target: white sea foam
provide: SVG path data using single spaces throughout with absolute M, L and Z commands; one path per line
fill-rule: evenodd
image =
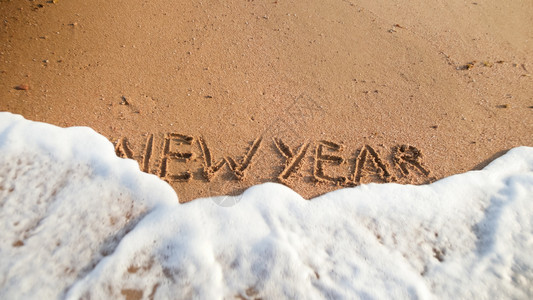
M 141 296 L 145 299 L 194 298 L 214 299 L 239 297 L 276 299 L 281 298 L 430 298 L 525 299 L 533 297 L 533 216 L 533 148 L 521 147 L 513 149 L 482 170 L 453 176 L 425 186 L 374 184 L 342 189 L 308 201 L 283 185 L 269 183 L 248 188 L 235 206 L 224 208 L 207 198 L 180 205 L 172 188 L 154 176 L 140 172 L 135 161 L 116 158 L 112 144 L 89 128 L 60 128 L 27 120 L 8 113 L 0 113 L 0 236 L 0 298 L 86 298 L 97 299 Z

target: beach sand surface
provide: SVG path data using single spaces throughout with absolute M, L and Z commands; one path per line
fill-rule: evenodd
M 533 2 L 529 1 L 395 1 L 226 1 L 213 3 L 203 1 L 6 1 L 0 3 L 0 110 L 20 114 L 28 119 L 64 126 L 89 126 L 115 143 L 119 155 L 136 159 L 142 170 L 158 175 L 170 182 L 182 202 L 201 197 L 225 194 L 238 194 L 251 185 L 272 181 L 284 183 L 307 199 L 341 187 L 371 182 L 427 183 L 446 176 L 480 168 L 515 146 L 533 146 Z

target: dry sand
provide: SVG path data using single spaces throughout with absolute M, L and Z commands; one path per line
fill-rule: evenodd
M 118 154 L 138 160 L 141 168 L 169 180 L 182 201 L 207 196 L 239 193 L 249 186 L 263 182 L 280 180 L 305 197 L 312 197 L 337 188 L 368 182 L 422 183 L 481 167 L 510 148 L 521 145 L 533 145 L 533 1 L 387 1 L 383 0 L 361 1 L 244 1 L 79 1 L 12 1 L 0 0 L 0 110 L 20 114 L 29 119 L 65 126 L 90 126 L 116 144 Z M 400 148 L 405 144 L 415 148 Z

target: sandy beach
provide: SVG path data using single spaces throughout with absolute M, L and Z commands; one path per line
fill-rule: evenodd
M 28 119 L 63 126 L 89 126 L 117 145 L 117 154 L 137 160 L 141 169 L 166 179 L 178 193 L 181 202 L 205 196 L 240 193 L 246 188 L 262 182 L 282 182 L 307 199 L 341 187 L 371 182 L 428 183 L 450 175 L 481 168 L 514 146 L 533 146 L 533 3 L 526 1 L 507 3 L 492 1 L 442 3 L 422 1 L 305 1 L 240 1 L 171 3 L 167 1 L 1 1 L 0 6 L 0 110 L 20 114 Z
M 0 240 L 0 299 L 524 299 L 533 299 L 533 1 L 460 1 L 384 0 L 286 1 L 282 0 L 160 1 L 0 0 Z

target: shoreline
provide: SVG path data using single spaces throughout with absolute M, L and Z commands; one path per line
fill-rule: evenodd
M 461 298 L 474 293 L 486 298 L 529 298 L 533 293 L 530 283 L 533 263 L 528 251 L 533 233 L 530 222 L 533 205 L 533 147 L 520 147 L 513 149 L 480 171 L 455 175 L 428 185 L 372 184 L 338 190 L 307 201 L 287 186 L 270 183 L 253 186 L 237 197 L 217 197 L 180 204 L 173 189 L 162 180 L 140 171 L 135 161 L 118 158 L 111 143 L 89 128 L 64 128 L 26 120 L 19 115 L 0 113 L 0 147 L 2 151 L 0 187 L 2 239 L 6 241 L 0 248 L 6 259 L 0 262 L 1 274 L 9 274 L 0 285 L 2 298 L 30 298 L 45 294 L 52 298 L 118 298 L 125 296 L 134 299 L 200 298 L 215 299 L 250 296 L 265 298 L 322 298 L 334 294 L 343 297 L 410 298 Z

